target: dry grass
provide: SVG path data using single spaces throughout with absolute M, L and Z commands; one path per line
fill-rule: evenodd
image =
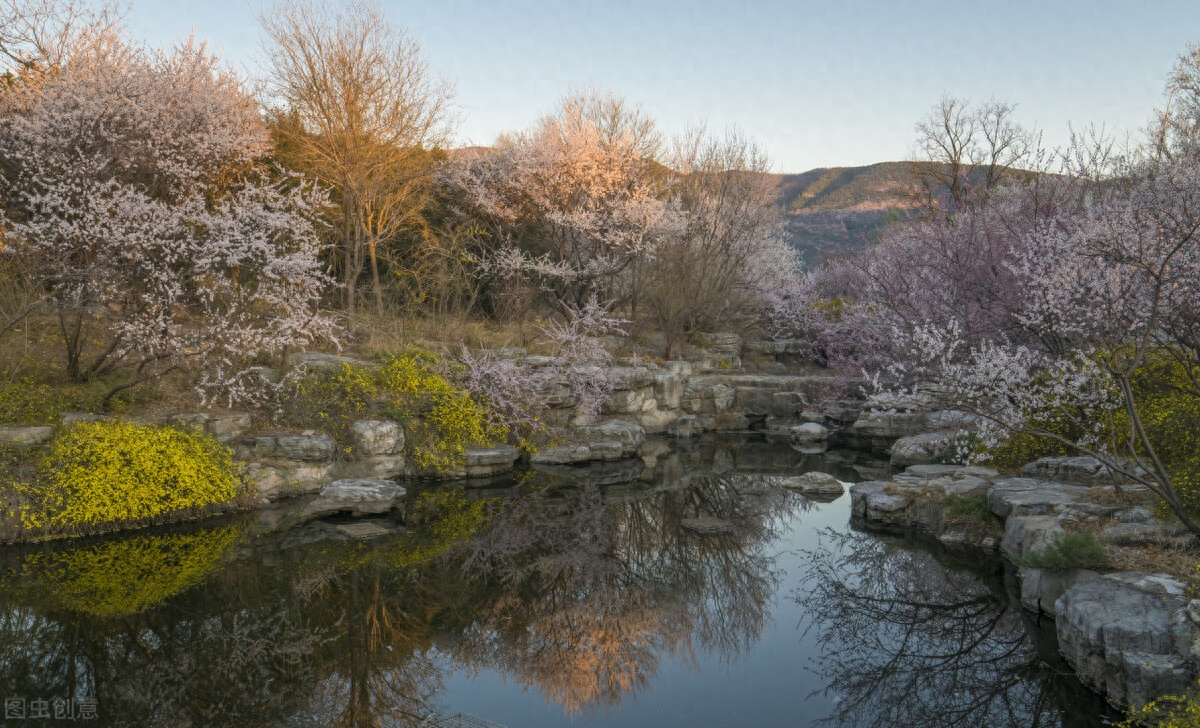
M 413 346 L 443 353 L 457 351 L 463 343 L 472 349 L 487 348 L 518 347 L 527 349 L 530 354 L 551 354 L 542 343 L 541 323 L 536 321 L 508 323 L 476 318 L 458 317 L 422 317 L 410 318 L 391 316 L 357 315 L 346 324 L 350 334 L 346 349 L 352 354 L 363 356 L 380 353 L 396 353 Z
M 1200 562 L 1200 550 L 1191 536 L 1178 539 L 1169 539 L 1170 543 L 1135 546 L 1107 546 L 1109 568 L 1119 571 L 1143 571 L 1169 574 L 1178 578 L 1185 580 L 1195 574 L 1197 566 Z

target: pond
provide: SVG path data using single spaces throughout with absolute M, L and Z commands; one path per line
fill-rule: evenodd
M 82 724 L 125 726 L 778 726 L 1101 726 L 1117 716 L 1056 657 L 1053 624 L 1022 611 L 1002 562 L 989 554 L 948 551 L 915 535 L 861 533 L 850 521 L 849 495 L 820 503 L 781 487 L 776 476 L 820 469 L 850 482 L 885 475 L 887 465 L 850 451 L 805 455 L 784 442 L 748 436 L 669 441 L 642 448 L 646 458 L 587 467 L 546 468 L 475 487 L 429 487 L 410 494 L 406 528 L 396 519 L 372 519 L 381 536 L 352 538 L 344 522 L 320 521 L 290 526 L 286 509 L 73 543 L 0 549 L 0 692 L 7 713 L 0 726 Z

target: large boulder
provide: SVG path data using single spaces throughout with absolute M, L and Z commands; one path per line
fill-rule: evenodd
M 1045 457 L 1026 465 L 1023 469 L 1022 474 L 1029 477 L 1088 486 L 1122 484 L 1131 480 L 1112 471 L 1097 458 L 1089 456 L 1076 456 L 1074 457 Z
M 388 420 L 362 420 L 354 422 L 351 426 L 350 431 L 354 443 L 352 452 L 356 458 L 369 458 L 377 456 L 394 455 L 401 453 L 405 444 L 405 438 L 403 429 L 397 422 Z
M 590 444 L 595 443 L 620 442 L 622 447 L 622 454 L 627 457 L 636 454 L 639 446 L 645 441 L 646 435 L 645 429 L 639 425 L 617 420 L 611 420 L 595 425 L 581 426 L 574 429 L 574 439 Z
M 510 445 L 502 444 L 491 448 L 484 448 L 467 450 L 465 454 L 465 474 L 469 477 L 487 477 L 511 470 L 519 456 L 518 450 Z
M 1007 518 L 1011 516 L 1042 515 L 1058 515 L 1069 507 L 1078 503 L 1087 497 L 1088 487 L 1049 482 L 1031 478 L 1006 478 L 996 480 L 988 494 L 988 499 L 994 513 L 1001 518 Z
M 1074 568 L 1058 572 L 1028 567 L 1019 567 L 1020 585 L 1020 598 L 1023 606 L 1032 611 L 1046 614 L 1052 617 L 1056 615 L 1056 605 L 1058 600 L 1069 588 L 1082 581 L 1096 577 L 1098 573 L 1090 570 Z
M 789 434 L 793 443 L 802 445 L 806 445 L 821 442 L 825 442 L 829 437 L 829 430 L 821 424 L 814 422 L 807 422 L 803 424 L 794 426 L 789 429 Z
M 1056 627 L 1060 651 L 1073 667 L 1083 683 L 1120 705 L 1140 705 L 1162 695 L 1183 693 L 1192 681 L 1200 631 L 1189 616 L 1189 601 L 1185 594 L 1186 584 L 1166 575 L 1137 572 L 1121 572 L 1084 580 L 1068 588 L 1056 602 Z
M 935 457 L 952 446 L 957 434 L 953 432 L 934 432 L 902 437 L 893 444 L 890 450 L 890 460 L 893 465 L 902 466 L 931 463 Z
M 1030 553 L 1044 551 L 1051 543 L 1056 534 L 1066 534 L 1057 517 L 1051 516 L 1014 516 L 1006 519 L 1004 534 L 1001 543 L 1001 551 L 1012 559 L 1018 559 Z
M 375 515 L 383 514 L 401 507 L 406 493 L 406 489 L 391 480 L 342 479 L 327 485 L 320 490 L 318 497 L 308 504 L 304 511 L 304 515 L 310 518 L 318 518 L 339 513 L 348 513 L 353 516 Z

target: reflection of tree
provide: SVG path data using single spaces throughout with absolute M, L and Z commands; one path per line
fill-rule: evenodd
M 863 534 L 829 534 L 826 546 L 810 552 L 810 571 L 794 595 L 808 614 L 822 652 L 817 669 L 837 699 L 838 709 L 828 721 L 840 725 L 890 725 L 938 728 L 958 726 L 1027 726 L 1060 725 L 1058 683 L 1072 680 L 1042 663 L 1027 635 L 1020 610 L 998 592 L 997 579 L 962 568 L 948 568 L 927 551 L 899 546 Z
M 751 475 L 696 476 L 640 483 L 637 489 L 564 488 L 486 504 L 442 491 L 414 503 L 408 531 L 363 542 L 338 540 L 330 525 L 316 524 L 248 539 L 243 528 L 194 526 L 53 551 L 1 554 L 0 570 L 23 584 L 0 587 L 0 691 L 12 695 L 98 697 L 105 724 L 192 726 L 413 726 L 434 709 L 447 669 L 496 670 L 539 690 L 569 713 L 598 711 L 644 689 L 666 660 L 696 666 L 704 653 L 733 662 L 760 637 L 780 578 L 769 543 L 804 500 Z M 146 554 L 169 554 L 155 570 L 149 557 L 105 562 L 144 575 L 105 592 L 100 578 L 77 579 L 81 589 L 47 590 L 37 577 L 39 565 L 86 564 L 89 553 L 118 554 L 136 544 Z M 730 533 L 700 536 L 681 527 L 685 520 L 699 515 L 728 521 Z M 175 554 L 175 545 L 212 545 Z
M 535 685 L 568 713 L 589 712 L 613 705 L 646 686 L 665 655 L 695 665 L 697 650 L 713 651 L 730 662 L 756 641 L 769 616 L 769 604 L 779 579 L 766 545 L 776 535 L 781 517 L 803 500 L 778 488 L 738 489 L 730 478 L 697 478 L 687 488 L 655 493 L 630 502 L 605 504 L 598 489 L 578 491 L 566 513 L 552 511 L 535 499 L 509 504 L 487 529 L 465 547 L 463 559 L 470 570 L 502 586 L 493 607 L 456 642 L 455 657 L 478 668 L 497 667 L 527 685 Z M 682 520 L 704 514 L 730 522 L 732 533 L 717 537 L 692 534 L 681 527 Z

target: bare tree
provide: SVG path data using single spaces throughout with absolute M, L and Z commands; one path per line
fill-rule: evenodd
M 988 191 L 1004 180 L 1013 168 L 1028 159 L 1034 148 L 1034 134 L 1011 119 L 1016 105 L 995 100 L 976 106 L 965 100 L 946 95 L 932 108 L 928 116 L 917 123 L 917 160 L 912 163 L 913 172 L 919 181 L 928 201 L 932 202 L 943 188 L 947 190 L 954 211 L 959 211 L 969 204 L 969 196 L 973 189 Z
M 764 295 L 797 271 L 798 261 L 783 241 L 782 220 L 769 172 L 770 164 L 760 147 L 735 130 L 718 137 L 709 135 L 700 127 L 677 139 L 670 162 L 680 177 L 674 186 L 674 198 L 686 220 L 678 235 L 665 237 L 646 266 L 646 308 L 665 336 L 667 357 L 687 332 L 719 326 L 744 328 L 755 322 Z
M 376 310 L 382 312 L 383 298 L 379 264 L 380 248 L 417 222 L 428 200 L 428 185 L 435 160 L 429 151 L 448 140 L 451 85 L 432 76 L 418 43 L 386 16 L 376 1 L 358 0 L 344 5 L 317 0 L 279 3 L 258 16 L 267 36 L 266 55 L 272 93 L 279 106 L 275 128 L 285 160 L 331 187 L 340 212 L 333 230 L 339 242 L 344 306 L 349 313 L 354 311 L 357 281 L 366 262 L 370 263 Z
M 0 71 L 9 77 L 60 67 L 84 39 L 106 37 L 119 25 L 127 8 L 122 4 L 106 2 L 97 6 L 78 0 L 0 0 Z

